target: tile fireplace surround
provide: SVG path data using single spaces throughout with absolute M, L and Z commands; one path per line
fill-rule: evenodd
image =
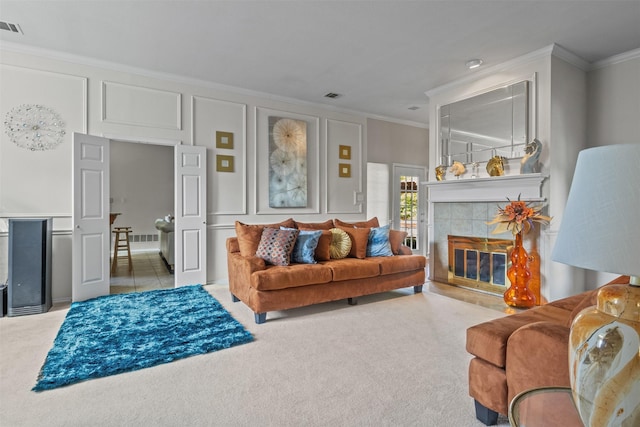
M 496 216 L 498 205 L 502 207 L 507 203 L 507 199 L 516 200 L 520 194 L 521 200 L 543 202 L 542 185 L 545 177 L 540 174 L 527 174 L 500 177 L 456 180 L 422 183 L 427 187 L 429 216 L 428 236 L 429 246 L 430 279 L 442 283 L 448 283 L 448 235 L 484 238 L 514 239 L 511 233 L 491 234 L 494 226 L 485 224 Z M 539 226 L 530 237 L 538 237 Z

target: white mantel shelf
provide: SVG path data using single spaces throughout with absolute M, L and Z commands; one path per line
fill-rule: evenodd
M 547 177 L 539 173 L 512 175 L 507 176 L 441 181 L 433 181 L 421 182 L 420 184 L 426 186 L 428 190 L 428 199 L 430 203 L 451 202 L 499 202 L 508 199 L 515 200 L 520 196 L 521 200 L 532 201 L 542 201 L 542 183 Z

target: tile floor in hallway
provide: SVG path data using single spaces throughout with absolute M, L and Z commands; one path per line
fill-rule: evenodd
M 113 294 L 133 292 L 137 292 L 174 287 L 174 275 L 170 274 L 158 251 L 132 253 L 133 272 L 128 272 L 128 261 L 126 257 L 119 257 L 116 272 L 111 275 L 110 288 L 110 293 Z

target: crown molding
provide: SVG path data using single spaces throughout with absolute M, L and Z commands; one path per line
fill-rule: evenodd
M 551 55 L 555 45 L 551 45 L 504 62 L 484 68 L 484 67 L 467 76 L 426 91 L 425 93 L 428 98 L 466 83 L 470 83 L 483 77 L 492 75 L 504 70 Z
M 586 72 L 590 67 L 589 63 L 560 45 L 553 44 L 537 50 L 498 64 L 481 69 L 467 76 L 426 91 L 425 94 L 429 97 L 456 87 L 460 85 L 472 82 L 486 76 L 489 76 L 515 67 L 526 63 L 553 55 L 565 61 Z
M 616 55 L 610 57 L 593 63 L 592 62 L 590 70 L 594 70 L 617 64 L 631 60 L 640 58 L 640 48 L 638 48 L 633 50 Z
M 585 72 L 589 71 L 591 67 L 591 64 L 577 55 L 562 46 L 554 43 L 551 47 L 551 54 L 556 57 L 563 60 L 568 63 L 580 69 Z
M 263 98 L 278 102 L 302 106 L 312 107 L 334 112 L 353 115 L 363 118 L 372 118 L 411 126 L 424 128 L 428 127 L 428 123 L 419 122 L 378 115 L 367 112 L 296 99 L 264 92 L 255 91 L 239 87 L 221 84 L 210 81 L 169 73 L 160 72 L 109 61 L 64 52 L 51 49 L 41 48 L 14 42 L 0 41 L 0 49 L 16 53 L 36 56 L 69 63 L 137 75 L 150 78 L 222 91 L 232 94 Z

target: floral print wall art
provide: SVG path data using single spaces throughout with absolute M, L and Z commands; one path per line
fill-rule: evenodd
M 269 206 L 273 208 L 302 207 L 307 207 L 307 123 L 304 121 L 281 117 L 269 116 Z

